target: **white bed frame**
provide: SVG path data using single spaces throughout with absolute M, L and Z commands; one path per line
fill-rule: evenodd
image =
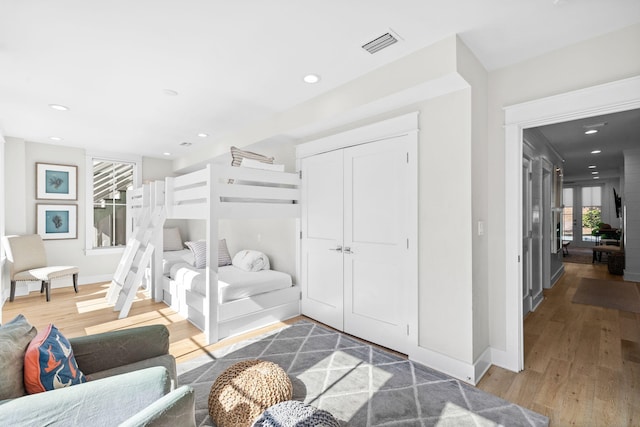
M 188 174 L 151 183 L 127 192 L 127 206 L 128 218 L 134 220 L 148 208 L 161 207 L 165 210 L 166 218 L 195 219 L 206 219 L 207 262 L 206 269 L 206 294 L 204 298 L 199 294 L 187 290 L 162 274 L 162 250 L 154 251 L 149 280 L 151 284 L 149 291 L 156 301 L 164 301 L 203 331 L 208 344 L 216 342 L 223 338 L 293 317 L 300 314 L 300 287 L 295 277 L 293 287 L 219 304 L 218 300 L 218 286 L 209 286 L 218 281 L 218 220 L 226 218 L 242 219 L 259 218 L 300 218 L 300 179 L 298 174 L 239 167 L 234 167 L 208 164 L 206 168 Z M 161 227 L 153 236 L 155 248 L 162 248 L 162 232 Z

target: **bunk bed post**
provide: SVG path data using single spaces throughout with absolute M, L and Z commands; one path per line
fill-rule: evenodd
M 162 217 L 162 222 L 156 226 L 160 229 L 153 235 L 153 244 L 155 249 L 152 256 L 149 281 L 148 285 L 150 288 L 150 296 L 157 302 L 162 302 L 162 281 L 163 273 L 162 269 L 163 247 L 163 233 L 161 232 L 164 224 L 164 217 Z M 150 183 L 150 208 L 152 211 L 156 209 L 166 209 L 164 206 L 164 181 L 154 181 Z
M 218 189 L 218 180 L 213 171 L 213 166 L 210 162 L 207 166 L 209 194 L 208 201 L 208 209 L 206 215 L 207 262 L 206 269 L 206 295 L 204 307 L 205 327 L 205 333 L 207 344 L 211 344 L 217 342 L 219 338 L 218 329 L 218 243 L 219 239 L 218 226 L 218 216 L 220 199 Z

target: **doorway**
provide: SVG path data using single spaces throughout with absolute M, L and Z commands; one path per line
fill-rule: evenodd
M 523 130 L 529 128 L 576 119 L 629 110 L 640 107 L 640 76 L 627 79 L 516 105 L 505 109 L 505 190 L 504 259 L 506 283 L 514 283 L 506 288 L 506 349 L 502 367 L 518 372 L 524 368 L 522 282 L 523 275 L 521 259 L 522 253 L 523 218 L 521 210 L 523 205 L 522 182 Z

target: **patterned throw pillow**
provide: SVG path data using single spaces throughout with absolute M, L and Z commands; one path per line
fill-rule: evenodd
M 220 241 L 219 239 L 218 254 L 218 267 L 223 266 L 230 265 L 232 264 L 232 260 L 226 243 L 226 239 L 221 239 Z
M 203 239 L 198 241 L 189 241 L 184 243 L 192 252 L 194 259 L 194 267 L 200 269 L 206 267 L 206 243 Z
M 0 382 L 0 400 L 16 398 L 25 395 L 25 389 L 23 383 L 23 367 L 25 352 L 31 340 L 35 337 L 37 333 L 36 329 L 32 326 L 22 314 L 0 327 L 0 372 L 2 372 L 2 379 Z
M 185 242 L 185 244 L 192 252 L 194 261 L 193 266 L 199 269 L 206 267 L 206 242 L 203 240 L 192 242 Z M 218 247 L 218 266 L 232 265 L 232 260 L 227 247 L 226 239 L 220 239 Z
M 232 145 L 231 149 L 232 161 L 232 166 L 240 166 L 244 158 L 260 161 L 260 162 L 269 164 L 273 164 L 274 160 L 274 157 L 268 157 L 264 155 L 253 152 L 242 150 Z
M 232 161 L 231 165 L 237 167 L 241 166 L 243 159 L 249 159 L 258 161 L 262 163 L 269 164 L 273 164 L 275 159 L 272 157 L 268 157 L 264 155 L 253 152 L 242 150 L 234 146 L 230 149 L 232 157 Z M 229 179 L 227 184 L 233 184 L 235 180 Z
M 24 358 L 24 382 L 27 393 L 32 394 L 65 387 L 86 382 L 85 376 L 78 368 L 70 343 L 58 330 L 54 325 L 50 324 L 47 328 L 36 335 L 29 345 Z

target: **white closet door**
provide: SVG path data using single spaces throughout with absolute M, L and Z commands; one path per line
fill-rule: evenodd
M 337 329 L 343 330 L 343 257 L 342 253 L 343 229 L 343 151 L 339 150 L 303 159 L 301 164 L 302 176 L 302 232 L 301 253 L 302 295 L 301 305 L 302 313 Z
M 415 300 L 416 295 L 407 295 L 408 234 L 409 168 L 407 161 L 407 144 L 401 140 L 405 137 L 398 137 L 393 139 L 371 143 L 345 149 L 344 164 L 345 187 L 344 256 L 344 331 L 384 346 L 406 353 L 408 349 L 407 325 L 410 301 Z

